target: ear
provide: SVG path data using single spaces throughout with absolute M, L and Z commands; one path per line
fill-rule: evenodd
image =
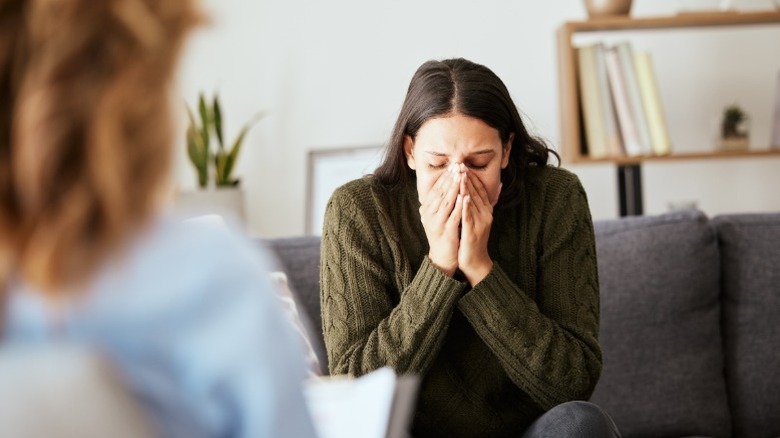
M 506 168 L 509 162 L 510 155 L 513 142 L 515 137 L 515 133 L 510 133 L 509 140 L 505 145 L 502 151 L 502 155 L 501 168 L 504 169 Z
M 408 165 L 412 170 L 416 170 L 416 164 L 413 152 L 414 143 L 410 136 L 406 135 L 404 138 L 404 151 Z

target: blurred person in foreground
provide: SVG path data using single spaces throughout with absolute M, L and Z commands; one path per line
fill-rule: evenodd
M 73 344 L 91 346 L 111 361 L 161 437 L 306 437 L 315 434 L 302 396 L 303 356 L 272 289 L 263 254 L 228 228 L 177 222 L 158 213 L 166 193 L 173 150 L 170 84 L 186 34 L 201 19 L 192 0 L 0 0 L 0 303 L 0 334 L 3 346 Z

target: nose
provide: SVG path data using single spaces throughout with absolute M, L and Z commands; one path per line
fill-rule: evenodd
M 448 166 L 447 170 L 448 172 L 457 173 L 465 173 L 467 170 L 467 168 L 463 162 L 462 164 L 462 160 L 458 160 L 460 161 L 455 161 L 451 164 Z

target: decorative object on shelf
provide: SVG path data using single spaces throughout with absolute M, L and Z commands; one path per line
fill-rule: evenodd
M 720 148 L 725 151 L 740 151 L 748 149 L 748 142 L 749 136 L 747 126 L 748 116 L 740 106 L 734 104 L 725 108 L 720 126 L 721 135 Z
M 590 18 L 597 18 L 615 16 L 627 16 L 630 12 L 632 1 L 630 0 L 584 0 L 585 7 Z

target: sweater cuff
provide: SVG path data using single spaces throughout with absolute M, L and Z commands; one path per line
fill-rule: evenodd
M 459 300 L 457 304 L 462 313 L 470 320 L 474 321 L 473 317 L 483 320 L 487 319 L 494 321 L 500 318 L 500 315 L 520 315 L 514 309 L 522 309 L 531 306 L 537 306 L 535 302 L 522 291 L 517 286 L 506 274 L 494 260 L 494 264 L 489 274 L 470 291 Z
M 410 301 L 413 306 L 413 312 L 418 316 L 426 319 L 432 312 L 444 311 L 452 308 L 461 296 L 467 285 L 446 275 L 433 264 L 427 256 L 425 256 L 417 273 L 401 299 Z

